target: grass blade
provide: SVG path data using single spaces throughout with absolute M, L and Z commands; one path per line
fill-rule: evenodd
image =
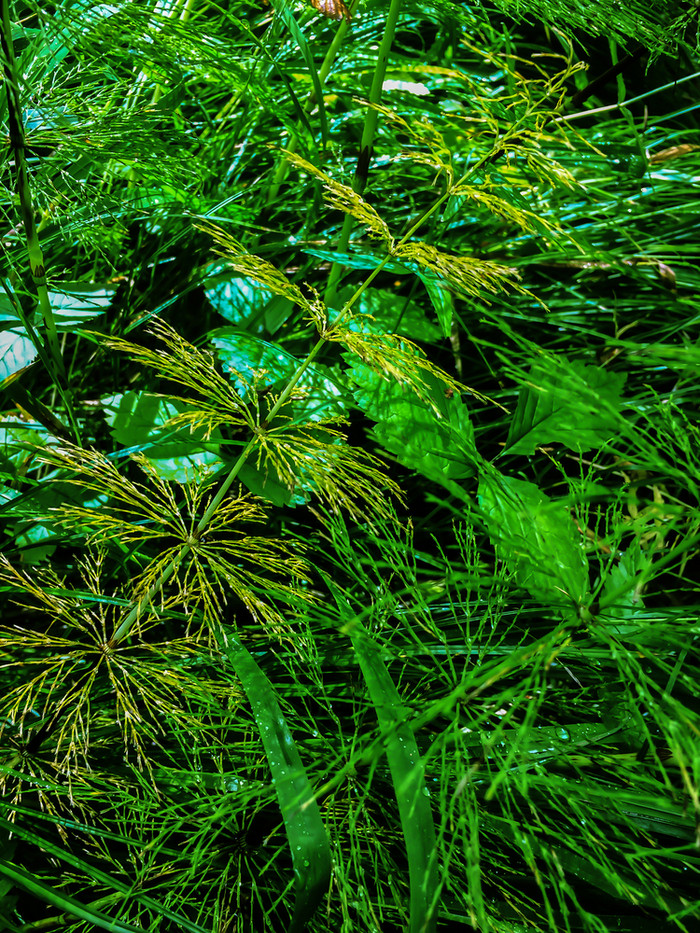
M 268 761 L 284 822 L 297 881 L 295 907 L 288 933 L 301 930 L 312 915 L 328 889 L 331 869 L 331 853 L 329 839 L 313 791 L 292 736 L 269 680 L 248 651 L 232 632 L 219 634 L 219 643 L 223 654 L 239 678 L 252 708 Z
M 0 872 L 19 886 L 42 901 L 50 904 L 63 912 L 91 923 L 96 927 L 115 933 L 143 933 L 143 929 L 121 921 L 111 919 L 100 911 L 85 905 L 73 898 L 44 883 L 36 877 L 11 863 L 0 859 Z
M 386 744 L 386 751 L 398 805 L 409 865 L 410 891 L 410 933 L 428 933 L 436 929 L 436 894 L 439 882 L 436 857 L 437 845 L 428 792 L 425 784 L 423 766 L 413 732 L 405 721 L 406 711 L 393 681 L 381 657 L 380 650 L 359 621 L 353 621 L 349 633 L 382 730 L 389 733 Z
M 80 871 L 97 884 L 102 884 L 115 890 L 153 910 L 157 915 L 168 919 L 179 925 L 180 929 L 195 933 L 206 933 L 205 929 L 181 914 L 168 909 L 164 904 L 156 901 L 141 891 L 134 890 L 133 886 L 111 876 L 43 836 L 0 817 L 0 828 L 33 845 L 40 850 Z

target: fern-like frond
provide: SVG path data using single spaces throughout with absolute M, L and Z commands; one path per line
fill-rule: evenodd
M 415 263 L 428 269 L 468 295 L 475 297 L 483 296 L 484 291 L 496 293 L 518 288 L 516 283 L 519 276 L 518 272 L 510 267 L 489 261 L 466 256 L 457 256 L 446 253 L 429 244 L 419 241 L 411 241 L 397 248 L 396 253 L 397 257 L 407 262 Z
M 261 500 L 240 491 L 224 500 L 213 513 L 203 533 L 198 528 L 212 496 L 201 475 L 188 484 L 174 484 L 162 479 L 147 459 L 138 453 L 131 458 L 143 472 L 145 483 L 133 482 L 98 452 L 66 447 L 43 452 L 43 461 L 70 471 L 67 481 L 96 493 L 104 501 L 97 509 L 67 503 L 51 510 L 52 517 L 76 532 L 86 529 L 88 544 L 149 542 L 157 545 L 157 553 L 133 580 L 133 599 L 139 603 L 153 588 L 172 577 L 169 589 L 161 589 L 159 605 L 161 610 L 178 603 L 189 607 L 199 600 L 203 608 L 202 618 L 209 621 L 221 612 L 231 593 L 255 616 L 281 630 L 287 625 L 273 603 L 266 600 L 267 595 L 294 601 L 298 595 L 298 583 L 309 582 L 308 568 L 302 556 L 280 541 L 247 533 L 250 524 L 265 524 L 268 517 Z
M 538 21 L 548 22 L 564 30 L 581 29 L 584 34 L 609 36 L 622 43 L 631 37 L 658 53 L 673 50 L 682 37 L 673 18 L 678 8 L 662 0 L 624 0 L 598 0 L 581 3 L 576 0 L 495 0 L 496 6 L 515 19 L 534 18 Z
M 278 431 L 273 430 L 259 435 L 257 467 L 265 471 L 272 468 L 281 481 L 291 489 L 300 484 L 320 497 L 333 512 L 344 511 L 355 521 L 373 522 L 391 516 L 390 497 L 402 498 L 401 489 L 386 473 L 380 461 L 366 452 L 348 445 L 342 433 L 326 425 L 315 424 L 302 427 L 296 426 Z
M 306 308 L 308 303 L 300 288 L 273 265 L 260 257 L 246 251 L 236 239 L 224 229 L 213 224 L 200 224 L 199 229 L 211 236 L 220 248 L 214 252 L 225 259 L 229 268 L 237 272 L 242 276 L 252 279 L 267 288 L 274 294 L 288 299 L 302 308 Z
M 90 490 L 103 500 L 101 507 L 89 508 L 70 503 L 54 507 L 49 512 L 65 526 L 79 531 L 84 527 L 89 544 L 104 543 L 117 539 L 123 542 L 153 540 L 167 536 L 186 541 L 190 534 L 190 528 L 183 517 L 178 502 L 180 488 L 178 483 L 176 495 L 173 485 L 162 479 L 147 459 L 141 454 L 136 454 L 130 459 L 139 466 L 145 482 L 132 481 L 116 468 L 116 464 L 97 451 L 65 446 L 61 448 L 47 448 L 39 454 L 44 463 L 68 471 L 68 476 L 62 474 L 61 481 L 70 483 L 84 490 Z
M 24 675 L 23 682 L 7 691 L 0 701 L 0 736 L 12 736 L 16 745 L 42 729 L 50 738 L 55 763 L 72 769 L 79 760 L 87 762 L 95 741 L 94 728 L 116 725 L 123 742 L 125 755 L 134 753 L 141 764 L 148 760 L 148 745 L 162 735 L 165 716 L 180 715 L 183 696 L 192 692 L 182 665 L 173 660 L 190 657 L 195 645 L 188 639 L 169 639 L 167 645 L 145 641 L 144 636 L 159 623 L 154 615 L 140 619 L 131 641 L 114 648 L 108 639 L 122 616 L 130 594 L 124 593 L 108 601 L 70 590 L 64 581 L 48 570 L 31 574 L 19 571 L 2 557 L 0 564 L 0 580 L 17 593 L 20 605 L 42 616 L 35 628 L 5 627 L 0 630 L 0 658 L 9 676 L 20 668 Z M 82 563 L 82 576 L 90 591 L 99 580 L 104 555 L 92 553 Z M 164 666 L 155 660 L 167 652 L 170 662 Z
M 157 585 L 170 566 L 176 564 L 173 582 L 179 601 L 186 607 L 198 607 L 197 615 L 206 625 L 219 618 L 225 607 L 234 601 L 231 611 L 235 618 L 237 601 L 257 620 L 265 624 L 266 630 L 279 635 L 290 631 L 290 619 L 285 617 L 278 604 L 293 605 L 310 598 L 310 593 L 300 585 L 310 583 L 310 569 L 303 556 L 300 545 L 290 546 L 276 539 L 248 533 L 250 523 L 265 524 L 269 518 L 260 500 L 239 493 L 224 500 L 212 516 L 205 532 L 197 538 L 189 535 L 186 541 L 163 547 L 134 582 L 137 596 L 142 597 Z
M 168 395 L 168 399 L 175 399 L 184 403 L 188 410 L 174 417 L 169 423 L 174 427 L 185 424 L 205 428 L 208 435 L 219 425 L 252 429 L 255 424 L 255 415 L 227 379 L 218 372 L 213 355 L 195 347 L 183 338 L 172 328 L 161 321 L 156 321 L 148 330 L 164 344 L 164 349 L 156 350 L 141 346 L 119 338 L 104 338 L 103 343 L 112 348 L 127 353 L 135 361 L 154 370 L 158 375 L 186 388 L 191 393 L 181 397 Z M 237 378 L 251 393 L 256 388 L 246 374 L 235 372 Z

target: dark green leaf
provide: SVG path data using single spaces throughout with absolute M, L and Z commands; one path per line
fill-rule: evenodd
M 490 537 L 498 546 L 500 555 L 514 571 L 517 583 L 539 600 L 561 606 L 580 606 L 588 590 L 588 569 L 579 533 L 565 503 L 551 500 L 532 483 L 494 473 L 481 475 L 479 483 L 479 501 Z
M 621 396 L 626 377 L 597 366 L 587 365 L 579 361 L 569 362 L 563 359 L 545 358 L 533 365 L 527 384 L 521 388 L 517 408 L 512 420 L 505 453 L 532 453 L 536 447 L 548 443 L 562 444 L 581 452 L 603 446 L 620 428 L 623 403 Z
M 428 933 L 436 929 L 437 915 L 434 902 L 440 889 L 437 861 L 437 843 L 430 803 L 430 793 L 426 785 L 423 765 L 414 734 L 407 722 L 408 711 L 402 702 L 395 685 L 381 657 L 380 649 L 360 622 L 354 619 L 346 627 L 360 664 L 381 729 L 386 735 L 386 751 L 399 810 L 408 860 L 410 885 L 410 933 Z
M 42 901 L 61 911 L 91 924 L 110 933 L 143 933 L 143 929 L 122 921 L 111 919 L 102 912 L 80 902 L 74 898 L 46 884 L 38 878 L 14 864 L 0 860 L 0 873 L 11 879 L 18 885 Z

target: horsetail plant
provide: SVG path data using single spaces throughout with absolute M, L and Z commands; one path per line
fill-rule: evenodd
M 179 2 L 37 5 L 2 5 L 9 141 L 15 164 L 3 189 L 3 245 L 14 271 L 22 266 L 21 212 L 36 274 L 40 229 L 51 286 L 73 294 L 64 350 L 75 406 L 71 416 L 51 336 L 35 346 L 47 372 L 32 367 L 34 324 L 7 287 L 4 371 L 19 387 L 3 419 L 0 467 L 6 534 L 0 588 L 7 597 L 0 635 L 1 926 L 25 932 L 59 929 L 210 933 L 482 930 L 491 933 L 688 930 L 697 922 L 697 648 L 692 571 L 700 539 L 695 374 L 692 248 L 700 209 L 692 192 L 694 146 L 666 113 L 599 123 L 606 80 L 587 77 L 581 43 L 553 29 L 522 34 L 478 5 L 312 2 L 321 18 L 281 0 L 261 9 Z M 680 39 L 661 4 L 635 5 L 497 1 L 497 6 L 585 24 L 621 43 L 627 33 L 659 55 Z M 614 51 L 615 100 L 622 99 L 622 73 L 639 60 Z M 26 156 L 26 98 L 41 132 Z M 75 436 L 55 428 L 67 414 Z M 21 405 L 36 392 L 50 404 Z M 661 63 L 657 91 L 670 87 Z

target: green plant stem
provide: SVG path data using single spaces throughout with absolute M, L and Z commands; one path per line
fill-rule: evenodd
M 415 734 L 426 728 L 434 722 L 449 715 L 458 703 L 466 704 L 475 700 L 491 687 L 536 658 L 546 655 L 546 665 L 551 664 L 561 650 L 568 644 L 575 621 L 563 623 L 560 627 L 529 645 L 516 650 L 506 659 L 491 669 L 465 683 L 461 683 L 449 693 L 434 702 L 421 713 L 414 716 L 407 715 L 390 723 L 380 725 L 379 733 L 340 767 L 333 776 L 317 789 L 315 798 L 320 800 L 340 786 L 360 768 L 371 765 L 384 754 L 387 743 L 393 739 L 405 724 Z M 345 632 L 352 626 L 352 622 L 347 622 L 341 631 Z
M 135 622 L 172 575 L 204 531 L 258 442 L 258 436 L 265 428 L 258 428 L 256 434 L 247 444 L 201 518 L 194 531 L 192 543 L 185 543 L 160 576 L 119 625 L 110 639 L 109 646 L 114 646 L 126 636 Z M 434 212 L 438 210 L 452 194 L 449 188 L 445 193 L 426 209 L 400 240 L 372 272 L 344 306 L 339 321 L 344 317 L 380 272 L 395 256 L 396 252 Z M 292 376 L 267 417 L 267 423 L 271 422 L 286 402 L 301 377 L 317 356 L 326 342 L 327 337 L 321 336 L 308 355 Z M 461 185 L 484 164 L 493 158 L 493 151 L 483 157 L 465 172 L 456 184 Z M 502 150 L 507 138 L 498 141 L 497 150 Z M 511 132 L 517 132 L 515 127 Z
M 17 189 L 25 230 L 30 268 L 37 291 L 39 306 L 45 325 L 49 349 L 56 372 L 65 380 L 66 372 L 60 350 L 55 322 L 48 295 L 43 254 L 38 238 L 26 161 L 24 132 L 22 122 L 22 112 L 12 38 L 12 29 L 10 17 L 9 0 L 1 0 L 2 20 L 0 24 L 0 42 L 2 46 L 8 111 L 8 123 L 10 143 L 14 155 L 17 183 Z
M 190 551 L 192 547 L 189 543 L 185 543 L 144 595 L 132 608 L 117 628 L 109 640 L 108 647 L 113 648 L 128 634 L 132 626 L 141 616 L 161 589 L 163 585 L 178 569 L 182 561 Z
M 163 572 L 115 630 L 109 641 L 112 648 L 126 636 L 134 624 L 161 589 L 163 584 L 171 577 L 192 548 L 192 544 L 185 543 Z M 245 463 L 258 442 L 257 434 L 249 441 L 209 505 L 196 527 L 194 534 L 195 542 L 203 533 Z M 394 248 L 368 277 L 344 306 L 341 318 L 346 314 L 385 266 L 394 258 L 395 250 L 406 242 L 424 222 L 429 217 L 451 196 L 448 190 L 430 207 L 421 216 L 409 229 Z M 305 360 L 296 370 L 267 417 L 267 423 L 271 422 L 287 400 L 301 377 L 317 356 L 326 342 L 326 337 L 320 337 Z M 464 174 L 457 184 L 461 184 L 491 158 L 491 153 L 481 159 Z M 258 428 L 258 434 L 264 429 Z
M 24 407 L 41 423 L 59 437 L 65 437 L 71 440 L 71 432 L 67 430 L 54 413 L 38 400 L 31 398 L 28 392 L 16 381 L 7 388 L 8 393 L 13 399 Z M 5 279 L 3 283 L 3 288 L 6 296 L 22 324 L 29 338 L 36 349 L 39 358 L 49 374 L 52 370 L 52 361 L 46 349 L 23 310 L 19 301 L 13 290 L 10 281 Z M 60 382 L 54 382 L 54 386 L 60 395 L 70 420 L 74 440 L 80 445 L 80 432 L 68 396 Z
M 389 56 L 393 42 L 397 23 L 401 7 L 401 0 L 391 0 L 390 6 L 381 43 L 378 52 L 369 99 L 370 105 L 377 105 L 381 102 L 382 91 Z M 358 159 L 352 185 L 354 191 L 360 195 L 366 188 L 378 118 L 378 112 L 374 107 L 370 106 L 366 112 Z M 327 305 L 332 305 L 343 268 L 341 263 L 334 263 L 330 271 L 328 285 L 324 297 Z M 346 253 L 354 222 L 352 215 L 346 213 L 342 230 L 336 248 L 338 252 Z
M 318 75 L 319 84 L 323 86 L 329 74 L 336 57 L 350 26 L 349 21 L 343 20 L 340 24 L 328 49 Z M 279 162 L 273 179 L 267 193 L 266 202 L 268 206 L 274 202 L 289 171 L 290 165 L 285 155 Z M 316 101 L 316 95 L 313 87 L 304 108 L 307 113 L 311 112 Z M 297 135 L 290 138 L 285 148 L 288 152 L 293 153 L 297 150 L 299 137 Z M 358 4 L 359 0 L 351 6 L 351 17 Z
M 700 72 L 695 72 L 689 75 L 684 76 L 673 82 L 662 85 L 635 97 L 612 104 L 578 112 L 570 115 L 555 115 L 551 118 L 557 122 L 569 122 L 599 114 L 609 112 L 618 111 L 642 100 L 647 99 L 659 93 L 676 88 L 682 84 L 700 77 Z M 572 100 L 576 101 L 576 95 Z
M 393 247 L 347 301 L 343 307 L 339 320 L 350 310 L 388 263 L 396 259 L 399 250 L 436 211 L 452 196 L 452 186 L 431 205 L 427 208 Z M 455 187 L 463 184 L 486 163 L 492 159 L 493 152 L 483 157 L 464 173 L 456 183 Z M 503 144 L 502 140 L 498 147 L 499 149 Z

